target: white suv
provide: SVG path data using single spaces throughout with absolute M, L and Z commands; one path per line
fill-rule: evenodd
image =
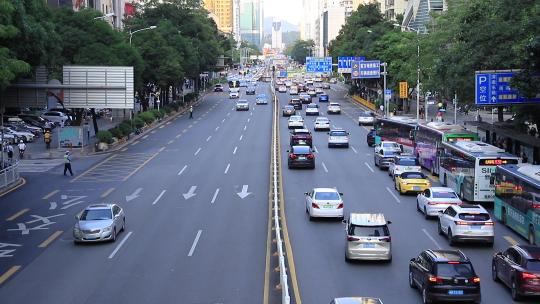
M 388 171 L 388 175 L 395 179 L 395 176 L 405 172 L 421 172 L 421 168 L 418 161 L 415 156 L 409 155 L 403 155 L 403 154 L 394 157 L 393 161 L 389 163 Z
M 345 261 L 349 261 L 353 259 L 360 260 L 385 260 L 389 262 L 392 260 L 391 239 L 390 232 L 387 225 L 392 223 L 386 220 L 383 214 L 355 213 L 351 213 L 348 221 L 343 221 L 346 225 L 346 242 Z
M 454 245 L 458 241 L 476 241 L 485 242 L 492 246 L 494 241 L 494 223 L 491 218 L 489 212 L 479 205 L 462 204 L 449 206 L 445 211 L 439 213 L 439 217 L 438 230 L 439 234 L 447 236 L 450 246 Z

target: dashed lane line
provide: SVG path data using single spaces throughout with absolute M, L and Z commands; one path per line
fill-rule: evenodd
M 170 144 L 169 145 L 173 143 L 175 141 L 171 140 L 166 144 Z
M 208 136 L 206 140 L 206 142 L 210 141 L 210 140 L 212 137 L 213 136 Z
M 215 192 L 211 201 L 211 205 L 212 203 L 213 205 L 216 200 L 217 196 L 219 193 L 220 189 L 218 187 Z
M 202 233 L 202 230 L 198 230 L 198 231 L 195 238 L 190 250 L 188 254 L 188 257 L 190 257 L 192 256 L 199 241 L 200 237 Z
M 442 248 L 439 244 L 428 232 L 425 228 L 422 228 L 422 230 L 427 237 L 433 242 L 438 249 L 442 249 Z
M 113 187 L 110 188 L 104 192 L 101 196 L 101 198 L 105 198 L 106 197 L 116 189 Z
M 243 135 L 241 135 L 239 139 L 239 141 L 242 141 L 243 137 Z
M 374 172 L 374 171 L 372 167 L 366 162 L 364 163 L 373 174 Z
M 233 155 L 236 154 L 237 150 L 237 149 L 236 145 L 233 151 Z
M 141 138 L 144 139 L 145 139 L 149 137 L 149 135 L 145 135 Z
M 1 285 L 6 281 L 20 269 L 21 267 L 20 265 L 16 265 L 14 266 L 13 266 L 9 269 L 3 274 L 0 277 L 0 285 Z
M 219 126 L 218 125 L 215 129 L 216 133 L 219 129 Z
M 161 199 L 164 194 L 165 194 L 166 190 L 162 190 L 162 191 L 158 196 L 152 203 L 152 205 L 154 205 Z
M 40 244 L 37 246 L 40 248 L 45 248 L 49 245 L 63 233 L 63 231 L 59 231 L 61 230 L 55 232 L 51 235 L 44 241 Z
M 226 168 L 224 172 L 224 174 L 227 174 L 229 170 L 230 166 L 230 163 L 229 163 Z
M 198 153 L 203 149 L 199 147 L 194 154 L 195 157 L 196 155 L 197 157 Z
M 322 165 L 325 172 L 328 173 L 328 170 L 324 162 L 322 162 Z
M 358 154 L 357 150 L 352 146 L 351 147 L 351 148 L 355 154 Z
M 43 200 L 47 200 L 48 199 L 60 191 L 61 190 L 53 190 L 42 198 Z
M 401 203 L 400 200 L 393 192 L 389 187 L 386 187 L 386 189 L 390 194 L 396 201 L 397 203 Z
M 127 234 L 117 246 L 114 250 L 108 257 L 108 259 L 112 259 L 117 253 L 127 240 L 132 234 L 132 231 L 131 231 L 127 233 Z
M 187 168 L 189 166 L 185 165 L 179 172 L 177 175 L 181 175 Z
M 29 208 L 24 208 L 13 215 L 6 219 L 6 221 L 12 221 L 19 217 L 30 210 Z

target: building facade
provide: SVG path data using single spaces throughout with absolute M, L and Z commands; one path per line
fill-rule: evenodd
M 204 0 L 203 3 L 205 9 L 209 11 L 211 16 L 214 20 L 219 30 L 225 33 L 233 33 L 233 22 L 234 18 L 233 7 L 233 0 Z
M 280 52 L 283 48 L 282 31 L 282 25 L 280 20 L 273 20 L 272 25 L 272 35 L 271 33 L 272 41 L 271 48 L 275 50 L 279 50 Z
M 381 7 L 381 12 L 386 19 L 389 20 L 396 21 L 397 14 L 398 15 L 404 14 L 405 11 L 409 2 L 409 0 L 382 0 Z
M 426 31 L 426 24 L 431 20 L 430 14 L 433 12 L 441 12 L 447 10 L 447 5 L 446 0 L 409 0 L 405 11 L 402 25 L 411 29 L 415 30 Z
M 263 0 L 239 0 L 239 23 L 240 39 L 253 44 L 260 48 L 262 47 L 263 36 L 264 32 L 263 23 L 264 18 L 263 13 Z
M 51 7 L 71 7 L 74 11 L 78 11 L 84 8 L 92 8 L 99 11 L 104 15 L 103 19 L 112 25 L 115 29 L 122 30 L 124 26 L 123 21 L 124 18 L 126 1 L 124 0 L 47 0 L 47 4 Z

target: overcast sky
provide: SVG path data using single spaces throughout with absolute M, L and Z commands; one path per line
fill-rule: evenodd
M 303 15 L 302 0 L 264 0 L 264 17 L 274 17 L 281 20 L 285 20 L 298 26 Z

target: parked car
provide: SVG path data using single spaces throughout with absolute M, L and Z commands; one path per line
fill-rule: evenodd
M 496 282 L 501 282 L 510 288 L 511 296 L 514 301 L 519 301 L 525 296 L 540 296 L 540 247 L 536 246 L 519 244 L 510 247 L 504 251 L 495 253 L 492 259 L 492 279 Z
M 33 133 L 24 131 L 19 131 L 11 127 L 5 126 L 2 128 L 0 127 L 3 131 L 4 134 L 11 134 L 15 136 L 17 138 L 24 141 L 25 142 L 31 142 L 33 141 L 35 137 Z
M 41 116 L 41 117 L 50 121 L 56 124 L 60 124 L 64 123 L 64 124 L 69 121 L 69 117 L 64 113 L 56 111 L 45 111 Z

